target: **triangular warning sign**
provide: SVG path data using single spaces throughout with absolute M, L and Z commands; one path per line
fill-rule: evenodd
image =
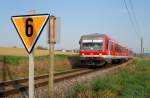
M 11 19 L 20 37 L 28 53 L 31 53 L 41 33 L 49 17 L 49 14 L 37 14 L 35 15 L 24 15 L 16 16 L 12 16 Z

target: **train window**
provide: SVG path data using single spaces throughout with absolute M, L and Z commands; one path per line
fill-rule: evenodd
M 83 43 L 82 48 L 84 50 L 88 50 L 92 49 L 92 43 Z
M 103 42 L 99 42 L 101 43 L 83 43 L 82 48 L 82 50 L 98 50 L 102 51 L 103 49 Z
M 98 50 L 102 51 L 103 49 L 103 43 L 93 43 L 93 48 L 94 50 Z

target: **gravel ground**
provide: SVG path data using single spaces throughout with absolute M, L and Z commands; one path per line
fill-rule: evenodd
M 75 83 L 87 83 L 93 80 L 93 79 L 101 76 L 102 77 L 108 75 L 109 75 L 116 72 L 120 69 L 125 68 L 125 66 L 127 66 L 131 61 L 128 62 L 123 64 L 121 64 L 117 66 L 110 67 L 105 69 L 102 69 L 98 71 L 83 75 L 79 76 L 69 79 L 65 80 L 55 83 L 54 84 L 54 98 L 64 98 L 64 96 L 68 95 L 69 90 L 71 90 L 71 89 Z M 45 87 L 39 87 L 37 90 L 36 88 L 35 94 L 35 98 L 48 98 L 48 86 L 43 86 Z M 21 94 L 23 95 L 10 96 L 6 98 L 27 98 L 27 96 L 26 96 L 27 94 Z

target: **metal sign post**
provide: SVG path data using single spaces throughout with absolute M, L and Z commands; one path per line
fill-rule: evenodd
M 34 98 L 34 52 L 31 52 L 29 55 L 29 98 Z
M 29 94 L 29 98 L 34 98 L 34 50 L 30 52 L 32 53 L 29 54 L 29 77 L 28 75 L 29 79 L 29 91 L 28 89 Z M 35 14 L 35 10 L 31 10 L 30 13 L 31 14 Z

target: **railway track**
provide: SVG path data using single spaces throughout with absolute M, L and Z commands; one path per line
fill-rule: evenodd
M 22 78 L 24 79 L 13 80 L 2 82 L 0 82 L 0 97 L 6 97 L 10 95 L 17 94 L 19 94 L 21 92 L 27 92 L 28 94 L 28 78 Z M 59 73 L 55 73 L 54 76 L 54 82 L 58 82 L 63 80 L 66 79 L 71 78 L 75 76 L 78 76 L 84 74 L 89 73 L 95 70 L 82 68 L 81 69 L 77 69 L 63 72 Z M 35 79 L 35 88 L 47 85 L 48 83 L 48 76 L 47 74 L 45 75 L 37 76 L 33 79 Z
M 25 78 L 16 80 L 1 82 L 0 85 L 0 97 L 6 97 L 10 95 L 18 94 L 24 92 L 28 93 L 28 78 Z M 54 81 L 55 83 L 63 80 L 71 78 L 82 75 L 89 73 L 92 73 L 93 72 L 102 70 L 112 67 L 112 65 L 108 65 L 97 69 L 90 69 L 84 68 L 72 70 L 60 73 L 55 73 L 54 76 Z M 48 75 L 40 75 L 42 76 L 37 76 L 33 79 L 35 79 L 35 88 L 36 88 L 47 85 L 48 83 Z M 125 63 L 128 64 L 131 62 L 129 61 L 127 62 Z M 114 66 L 117 64 L 113 65 Z

